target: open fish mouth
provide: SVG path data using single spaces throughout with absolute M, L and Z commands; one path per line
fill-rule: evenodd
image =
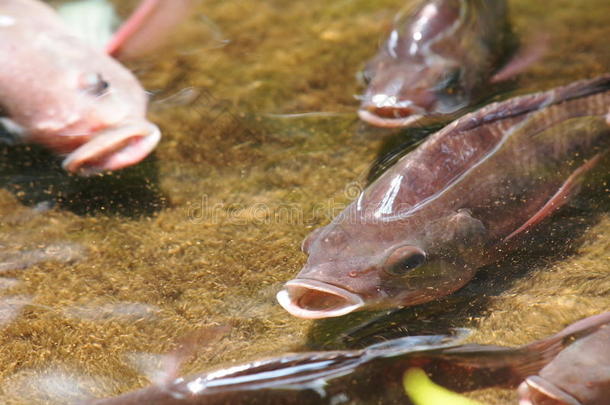
M 159 128 L 150 122 L 142 122 L 123 126 L 106 129 L 95 135 L 92 139 L 75 150 L 67 156 L 62 165 L 65 170 L 83 176 L 87 176 L 109 170 L 118 170 L 136 164 L 145 158 L 157 145 L 161 136 Z
M 276 297 L 280 305 L 291 314 L 297 317 L 307 319 L 317 319 L 341 316 L 357 310 L 364 306 L 364 301 L 360 296 L 337 286 L 314 280 L 297 279 L 287 282 L 282 290 L 278 292 Z
M 559 388 L 553 384 L 538 376 L 530 376 L 519 386 L 518 391 L 520 398 L 519 405 L 555 404 L 576 405 L 580 405 L 581 402 L 569 394 Z
M 374 126 L 392 128 L 409 126 L 423 117 L 423 113 L 418 113 L 414 110 L 405 108 L 397 109 L 391 109 L 384 107 L 385 108 L 372 109 L 362 108 L 358 110 L 358 115 L 360 119 Z

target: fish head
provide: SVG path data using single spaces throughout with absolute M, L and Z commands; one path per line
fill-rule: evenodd
M 448 294 L 458 289 L 471 279 L 477 268 L 471 259 L 471 253 L 480 247 L 480 224 L 472 224 L 469 220 L 463 221 L 454 214 L 450 218 L 434 222 L 418 231 L 411 229 L 408 223 L 379 223 L 357 224 L 333 223 L 315 231 L 304 241 L 302 250 L 309 255 L 307 263 L 295 279 L 289 281 L 277 295 L 278 302 L 291 314 L 306 319 L 314 319 L 341 316 L 358 310 L 402 307 L 426 302 Z
M 411 125 L 425 116 L 452 113 L 467 105 L 468 101 L 463 68 L 457 63 L 448 59 L 439 60 L 432 64 L 428 64 L 424 62 L 402 61 L 384 54 L 369 65 L 363 73 L 365 80 L 369 82 L 367 89 L 361 99 L 361 105 L 358 113 L 361 119 L 373 125 L 385 127 L 402 127 Z
M 581 402 L 576 398 L 560 388 L 553 383 L 539 376 L 530 376 L 518 386 L 519 405 L 581 405 Z
M 53 36 L 42 38 L 50 43 L 41 46 L 41 53 L 49 48 L 54 51 L 47 56 L 58 56 L 43 66 L 32 66 L 24 71 L 24 77 L 28 79 L 27 92 L 14 86 L 11 108 L 8 112 L 9 118 L 22 128 L 24 141 L 40 144 L 66 158 L 62 166 L 70 172 L 85 175 L 107 170 L 116 170 L 139 162 L 153 150 L 160 138 L 160 130 L 146 119 L 147 96 L 135 77 L 124 67 L 106 55 L 77 41 L 64 40 L 53 43 Z
M 451 113 L 464 106 L 466 102 L 464 59 L 457 42 L 455 30 L 463 25 L 468 7 L 466 2 L 458 0 L 434 0 L 425 3 L 414 12 L 405 12 L 397 17 L 394 28 L 376 56 L 368 63 L 363 72 L 363 77 L 368 86 L 363 96 L 359 114 L 363 120 L 377 126 L 388 127 L 399 127 L 408 126 L 427 115 Z

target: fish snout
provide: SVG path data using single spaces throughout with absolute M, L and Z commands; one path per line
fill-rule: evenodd
M 423 117 L 427 112 L 427 108 L 411 100 L 399 101 L 396 96 L 392 96 L 381 94 L 377 94 L 365 99 L 358 112 L 359 117 L 364 121 L 372 125 L 382 127 L 404 127 L 410 125 Z
M 157 145 L 161 136 L 159 128 L 150 122 L 145 121 L 137 123 L 104 129 L 95 135 L 87 142 L 68 155 L 62 164 L 63 168 L 68 171 L 79 175 L 86 176 L 109 170 L 118 170 L 136 164 L 145 158 Z
M 581 405 L 580 401 L 548 381 L 538 376 L 531 376 L 521 383 L 517 390 L 519 397 L 519 405 Z
M 340 316 L 356 311 L 364 306 L 364 300 L 358 295 L 342 288 L 321 281 L 301 279 L 296 279 L 287 282 L 282 290 L 278 292 L 276 297 L 280 305 L 291 314 L 297 317 L 307 319 L 317 319 Z

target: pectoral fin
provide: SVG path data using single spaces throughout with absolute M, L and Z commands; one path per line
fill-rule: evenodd
M 72 33 L 87 43 L 99 49 L 103 49 L 105 45 L 112 37 L 114 31 L 118 25 L 119 19 L 112 4 L 106 0 L 77 0 L 60 5 L 56 10 L 66 25 L 71 29 Z
M 572 195 L 576 193 L 582 177 L 600 161 L 604 154 L 599 153 L 582 165 L 571 174 L 552 197 L 547 202 L 544 206 L 523 224 L 504 239 L 503 242 L 506 242 L 518 235 L 527 231 L 551 215 L 566 203 Z
M 27 131 L 21 126 L 12 120 L 8 118 L 4 117 L 0 117 L 0 142 L 9 145 L 13 145 L 18 143 L 27 136 Z
M 533 41 L 527 44 L 500 69 L 490 80 L 491 83 L 498 83 L 513 78 L 527 69 L 532 65 L 542 59 L 542 58 L 547 51 L 549 46 L 549 38 L 544 34 L 539 34 L 533 37 Z
M 106 47 L 107 53 L 122 60 L 136 58 L 157 49 L 162 46 L 169 33 L 187 18 L 196 3 L 196 0 L 142 0 L 137 8 L 115 34 Z

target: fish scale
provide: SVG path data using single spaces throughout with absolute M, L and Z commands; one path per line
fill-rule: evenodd
M 403 157 L 365 190 L 362 195 L 328 225 L 314 232 L 306 241 L 308 261 L 295 280 L 290 280 L 278 294 L 279 303 L 293 315 L 305 318 L 320 318 L 338 316 L 357 310 L 401 307 L 418 304 L 449 294 L 465 285 L 480 267 L 497 261 L 518 246 L 519 237 L 550 216 L 577 193 L 585 175 L 595 168 L 610 143 L 607 115 L 610 105 L 610 74 L 593 79 L 581 81 L 562 87 L 491 104 L 461 118 L 430 137 L 416 149 Z M 341 240 L 326 238 L 339 228 L 343 231 Z

